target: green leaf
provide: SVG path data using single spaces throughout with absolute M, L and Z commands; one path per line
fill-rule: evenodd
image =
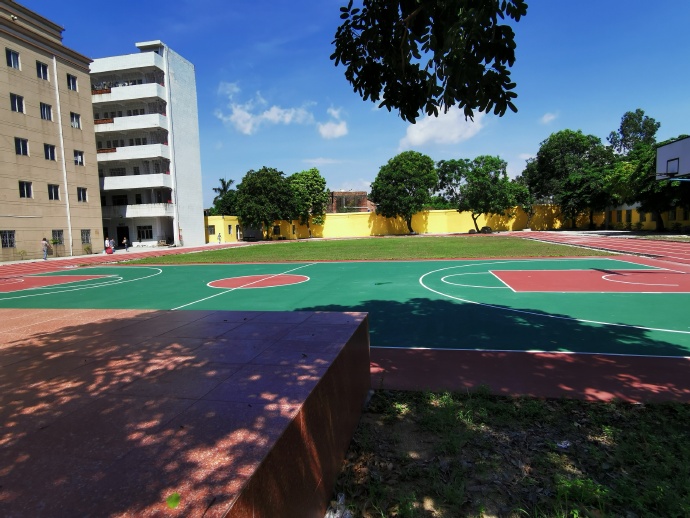
M 166 500 L 166 504 L 170 509 L 174 509 L 178 507 L 180 503 L 181 498 L 179 493 L 175 492 L 168 496 Z

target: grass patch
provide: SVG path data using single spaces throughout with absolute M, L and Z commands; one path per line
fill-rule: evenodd
M 378 390 L 374 395 L 355 434 L 334 491 L 344 494 L 346 504 L 354 517 L 404 516 L 409 517 L 505 516 L 518 517 L 690 516 L 690 405 L 673 403 L 639 405 L 561 400 L 545 400 L 494 396 L 485 390 L 468 393 L 427 393 Z
M 562 257 L 610 255 L 610 253 L 553 243 L 544 243 L 510 236 L 466 236 L 374 238 L 343 240 L 303 240 L 260 243 L 253 245 L 185 254 L 179 254 L 143 259 L 131 262 L 138 264 L 233 263 L 356 260 L 403 260 L 428 259 L 537 257 Z

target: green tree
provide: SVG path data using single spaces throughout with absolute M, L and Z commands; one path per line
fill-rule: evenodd
M 660 232 L 666 230 L 662 214 L 679 206 L 688 206 L 690 202 L 690 183 L 674 181 L 660 181 L 656 179 L 656 145 L 650 145 L 646 143 L 638 143 L 617 168 L 615 172 L 618 176 L 614 180 L 617 185 L 627 186 L 622 190 L 623 202 L 630 204 L 638 203 L 638 211 L 651 213 L 655 214 L 656 230 Z M 671 142 L 675 139 L 658 144 L 662 145 Z
M 529 163 L 523 173 L 532 194 L 539 200 L 550 200 L 554 203 L 560 205 L 564 215 L 571 220 L 574 228 L 576 216 L 586 211 L 590 213 L 590 225 L 593 225 L 593 213 L 597 210 L 603 210 L 610 202 L 610 194 L 602 188 L 606 183 L 606 174 L 613 166 L 615 159 L 610 149 L 606 148 L 598 137 L 584 134 L 580 131 L 562 130 L 551 135 L 541 143 L 536 159 Z
M 345 66 L 345 77 L 364 100 L 381 101 L 379 106 L 397 110 L 403 120 L 415 122 L 421 111 L 436 116 L 440 109 L 447 110 L 456 104 L 471 118 L 474 110 L 502 115 L 508 110 L 518 111 L 512 101 L 518 96 L 513 91 L 516 85 L 511 81 L 509 68 L 515 63 L 515 36 L 512 27 L 498 22 L 508 18 L 517 22 L 528 12 L 525 0 L 362 0 L 362 7 L 354 7 L 352 0 L 340 10 L 342 22 L 334 37 L 335 52 L 330 56 L 337 66 L 341 63 Z
M 516 205 L 523 210 L 527 216 L 526 227 L 531 228 L 531 221 L 535 213 L 538 201 L 534 195 L 529 189 L 529 186 L 526 179 L 523 175 L 519 175 L 514 179 L 512 180 Z M 533 160 L 529 160 L 527 166 L 529 167 Z
M 507 175 L 507 163 L 498 157 L 485 155 L 478 157 L 471 161 L 467 159 L 442 161 L 438 163 L 439 189 L 444 193 L 444 197 L 452 203 L 458 212 L 470 211 L 476 231 L 480 231 L 476 220 L 483 214 L 511 215 L 510 210 L 515 207 L 519 196 L 524 195 L 523 187 L 511 182 Z
M 646 115 L 643 110 L 638 108 L 633 112 L 626 112 L 622 117 L 620 126 L 618 130 L 610 133 L 607 139 L 611 145 L 618 153 L 625 154 L 629 153 L 637 144 L 642 143 L 649 145 L 655 144 L 656 140 L 655 136 L 661 124 Z
M 684 182 L 668 181 L 657 181 L 656 176 L 656 148 L 686 136 L 683 135 L 656 145 L 656 134 L 661 124 L 654 119 L 645 115 L 643 110 L 637 109 L 633 112 L 626 112 L 623 116 L 618 130 L 611 132 L 608 139 L 614 149 L 622 154 L 608 179 L 609 191 L 619 204 L 638 204 L 638 211 L 655 214 L 656 231 L 665 231 L 665 226 L 661 215 L 666 211 L 690 204 L 690 185 Z
M 273 168 L 263 167 L 257 171 L 253 170 L 248 171 L 237 188 L 237 215 L 242 225 L 251 226 L 260 226 L 264 229 L 267 240 L 271 226 L 275 221 L 292 219 L 295 213 L 293 193 L 289 183 L 283 173 Z
M 236 191 L 230 187 L 234 184 L 234 180 L 227 180 L 221 177 L 220 182 L 220 186 L 211 188 L 216 194 L 213 200 L 213 206 L 209 212 L 211 216 L 228 215 L 236 215 Z
M 329 193 L 326 187 L 326 181 L 322 176 L 317 168 L 313 168 L 308 170 L 296 173 L 287 178 L 292 189 L 295 207 L 295 215 L 299 220 L 301 225 L 307 225 L 310 238 L 312 235 L 310 221 L 317 225 L 323 225 L 327 205 L 329 201 Z
M 412 226 L 412 216 L 423 209 L 430 202 L 431 194 L 437 185 L 438 179 L 433 160 L 426 155 L 413 151 L 405 151 L 388 161 L 386 165 L 381 167 L 377 176 L 371 186 L 370 200 L 377 205 L 376 213 L 388 218 L 401 217 L 406 221 L 410 233 L 414 233 Z
M 218 187 L 213 187 L 212 189 L 216 194 L 213 201 L 214 205 L 215 205 L 217 201 L 227 194 L 230 190 L 232 185 L 234 184 L 234 180 L 228 180 L 224 178 L 219 178 L 220 186 Z

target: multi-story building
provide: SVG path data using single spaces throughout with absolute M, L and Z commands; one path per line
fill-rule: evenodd
M 205 243 L 196 88 L 194 66 L 160 41 L 136 43 L 140 53 L 95 59 L 91 67 L 91 83 L 103 220 L 103 231 L 120 244 L 125 236 L 136 246 L 157 244 L 164 241 L 170 244 L 198 245 Z
M 53 242 L 53 253 L 60 255 L 78 255 L 91 252 L 91 243 L 101 243 L 102 221 L 98 182 L 89 72 L 90 59 L 62 45 L 62 27 L 13 1 L 0 0 L 0 46 L 6 59 L 0 65 L 0 261 L 41 257 L 41 241 L 44 237 Z

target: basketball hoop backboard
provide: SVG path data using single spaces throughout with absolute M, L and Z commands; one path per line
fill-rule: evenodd
M 682 180 L 686 181 L 690 180 L 690 137 L 675 141 L 657 148 L 656 175 L 656 180 Z

